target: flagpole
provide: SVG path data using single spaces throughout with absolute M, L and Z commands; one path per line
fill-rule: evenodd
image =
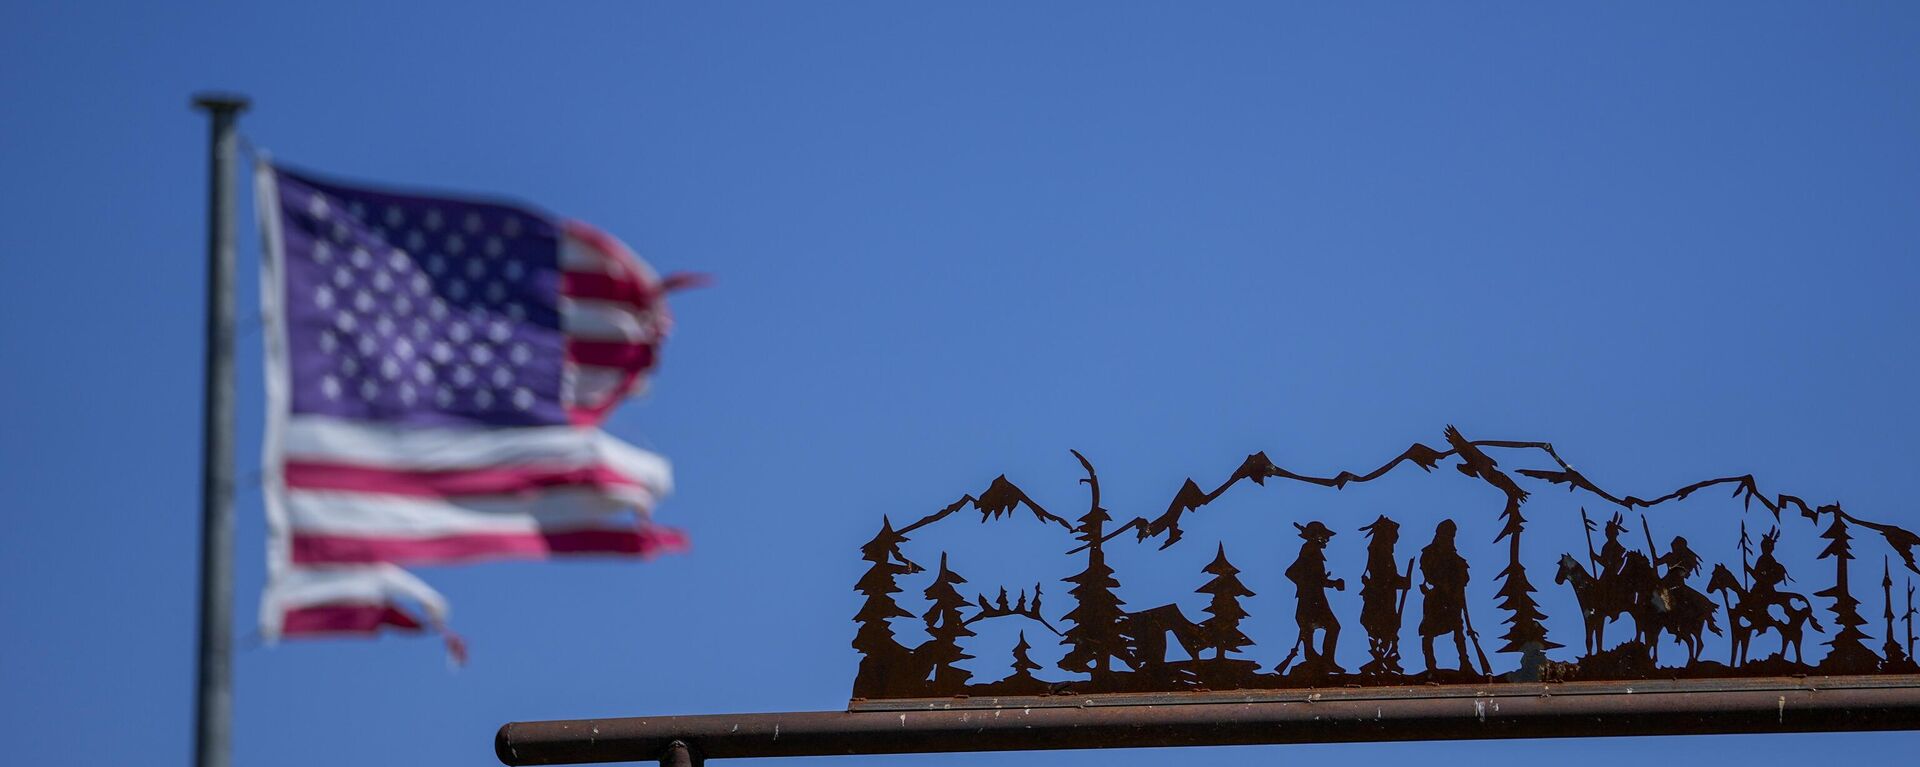
M 231 652 L 232 617 L 234 376 L 233 371 L 235 239 L 237 139 L 235 124 L 249 100 L 236 94 L 210 93 L 196 95 L 192 104 L 211 118 L 208 213 L 208 262 L 202 446 L 202 512 L 196 708 L 195 759 L 196 767 L 230 767 L 232 697 Z

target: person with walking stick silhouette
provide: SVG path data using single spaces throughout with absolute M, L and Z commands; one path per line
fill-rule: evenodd
M 1371 660 L 1360 668 L 1363 674 L 1401 674 L 1399 639 L 1406 595 L 1411 589 L 1411 559 L 1406 574 L 1400 572 L 1396 563 L 1395 547 L 1399 536 L 1399 525 L 1382 514 L 1377 520 L 1360 528 L 1369 537 L 1367 566 L 1362 578 L 1360 593 L 1362 600 L 1361 625 L 1368 635 Z
M 1420 568 L 1424 581 L 1421 586 L 1423 615 L 1419 628 L 1424 658 L 1429 675 L 1439 670 L 1435 660 L 1433 645 L 1436 637 L 1447 634 L 1453 634 L 1461 672 L 1471 673 L 1473 667 L 1466 650 L 1467 634 L 1465 625 L 1466 603 L 1466 587 L 1470 577 L 1468 564 L 1455 547 L 1456 522 L 1446 519 L 1437 524 L 1433 540 L 1420 552 Z
M 1298 557 L 1284 575 L 1295 584 L 1298 602 L 1296 617 L 1300 633 L 1300 644 L 1304 645 L 1306 653 L 1303 669 L 1326 673 L 1344 671 L 1334 660 L 1334 651 L 1341 626 L 1332 611 L 1325 591 L 1328 587 L 1344 591 L 1344 579 L 1332 578 L 1326 569 L 1325 547 L 1335 533 L 1319 521 L 1311 521 L 1306 526 L 1296 525 L 1303 543 Z M 1311 638 L 1316 630 L 1324 631 L 1322 642 L 1317 652 Z

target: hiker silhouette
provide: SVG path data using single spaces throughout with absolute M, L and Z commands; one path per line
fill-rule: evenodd
M 1325 547 L 1335 533 L 1319 521 L 1312 521 L 1304 526 L 1294 524 L 1303 542 L 1298 557 L 1286 571 L 1285 576 L 1295 584 L 1297 598 L 1296 619 L 1299 629 L 1299 643 L 1307 652 L 1302 669 L 1325 673 L 1344 671 L 1333 659 L 1341 626 L 1329 605 L 1325 590 L 1328 586 L 1339 591 L 1344 591 L 1344 580 L 1331 577 L 1326 568 Z M 1316 630 L 1324 632 L 1322 642 L 1317 650 L 1313 644 L 1313 635 Z
M 1429 673 L 1438 670 L 1433 651 L 1434 638 L 1452 633 L 1458 655 L 1460 672 L 1471 672 L 1472 667 L 1466 648 L 1467 640 L 1464 615 L 1466 610 L 1466 587 L 1470 579 L 1468 562 L 1457 552 L 1455 541 L 1458 526 L 1452 519 L 1446 519 L 1437 524 L 1432 541 L 1423 549 L 1419 559 L 1423 580 L 1421 591 L 1423 596 L 1422 619 L 1419 628 L 1424 659 Z
M 1362 604 L 1360 624 L 1368 636 L 1371 660 L 1360 668 L 1366 674 L 1403 673 L 1400 661 L 1399 638 L 1403 620 L 1406 594 L 1411 590 L 1411 559 L 1404 575 L 1397 564 L 1395 549 L 1399 536 L 1399 524 L 1382 514 L 1373 522 L 1360 528 L 1369 538 L 1367 566 L 1362 578 L 1360 593 Z

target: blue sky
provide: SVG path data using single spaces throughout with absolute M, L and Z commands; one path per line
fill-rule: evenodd
M 652 563 L 503 564 L 424 571 L 451 599 L 474 662 L 451 673 L 431 638 L 258 646 L 252 627 L 264 562 L 257 468 L 262 405 L 252 212 L 243 226 L 236 760 L 238 764 L 490 764 L 492 730 L 509 719 L 840 708 L 851 681 L 856 550 L 884 514 L 916 518 L 1004 472 L 1058 512 L 1081 510 L 1073 447 L 1095 459 L 1117 518 L 1157 512 L 1188 475 L 1212 483 L 1257 449 L 1300 471 L 1370 466 L 1455 422 L 1475 437 L 1549 440 L 1603 485 L 1647 495 L 1705 476 L 1754 471 L 1769 490 L 1840 502 L 1869 519 L 1907 520 L 1920 365 L 1912 351 L 1920 203 L 1920 16 L 1910 4 L 1634 3 L 1580 11 L 1529 5 L 1027 4 L 921 7 L 893 4 L 7 4 L 0 8 L 0 281 L 15 288 L 0 306 L 0 399 L 11 406 L 1 437 L 0 714 L 20 763 L 181 763 L 190 753 L 205 125 L 186 105 L 195 90 L 231 87 L 256 99 L 243 131 L 278 157 L 350 178 L 520 197 L 615 232 L 663 269 L 712 272 L 716 286 L 676 300 L 679 327 L 651 396 L 620 411 L 612 430 L 674 458 L 681 490 L 660 512 L 693 533 L 693 554 Z M 1346 529 L 1333 561 L 1357 579 L 1358 524 L 1377 515 L 1461 518 L 1470 555 L 1490 556 L 1491 501 L 1455 477 L 1439 475 L 1334 493 L 1297 488 L 1238 490 L 1166 555 L 1121 554 L 1130 604 L 1187 599 L 1214 541 L 1226 540 L 1259 598 L 1253 630 L 1267 664 L 1292 641 L 1284 568 L 1299 546 L 1286 523 L 1315 518 Z M 1470 764 L 1517 758 L 1577 765 L 1639 760 L 1899 759 L 1920 736 L 1888 734 L 1209 749 L 1179 754 L 1201 763 L 1300 758 Z M 1021 553 L 1057 548 L 1032 528 L 951 523 L 915 542 L 922 557 L 948 546 L 976 584 L 1065 576 Z M 1168 755 L 1139 752 L 847 758 L 840 763 L 1146 765 Z M 1651 519 L 1724 561 L 1736 507 L 1704 501 Z M 1548 492 L 1532 513 L 1541 553 L 1580 546 L 1575 498 Z M 1536 572 L 1549 617 L 1571 615 L 1569 597 Z M 1789 546 L 1810 547 L 1811 529 L 1788 520 Z M 1822 576 L 1810 559 L 1788 563 L 1805 583 Z

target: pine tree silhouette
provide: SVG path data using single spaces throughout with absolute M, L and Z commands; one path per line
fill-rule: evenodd
M 854 697 L 860 698 L 908 694 L 913 680 L 901 678 L 908 669 L 910 652 L 898 642 L 889 623 L 893 617 L 911 617 L 911 613 L 900 607 L 891 595 L 901 591 L 895 580 L 900 576 L 919 572 L 920 568 L 905 558 L 898 547 L 908 539 L 893 530 L 889 520 L 883 517 L 883 527 L 875 537 L 861 548 L 862 559 L 873 564 L 855 585 L 855 590 L 866 597 L 854 620 L 859 626 L 851 646 L 862 654 L 854 685 Z
M 1202 571 L 1216 576 L 1195 591 L 1212 596 L 1208 607 L 1202 610 L 1212 616 L 1200 622 L 1199 627 L 1208 647 L 1214 649 L 1214 660 L 1223 660 L 1226 653 L 1239 651 L 1253 642 L 1239 628 L 1239 623 L 1249 615 L 1240 604 L 1239 598 L 1255 596 L 1236 576 L 1240 571 L 1226 559 L 1222 543 L 1214 560 Z
M 1848 564 L 1854 557 L 1851 551 L 1851 537 L 1844 512 L 1833 506 L 1829 512 L 1832 516 L 1831 525 L 1819 536 L 1831 541 L 1817 559 L 1836 559 L 1836 576 L 1834 586 L 1814 594 L 1835 600 L 1830 609 L 1840 630 L 1825 644 L 1832 649 L 1819 666 L 1822 670 L 1846 673 L 1870 673 L 1878 666 L 1878 659 L 1863 643 L 1868 637 L 1859 627 L 1868 623 L 1858 612 L 1859 601 L 1851 595 L 1848 580 Z
M 1508 539 L 1510 543 L 1509 564 L 1496 576 L 1503 581 L 1497 594 L 1500 598 L 1499 607 L 1511 614 L 1503 621 L 1511 626 L 1502 638 L 1508 641 L 1499 651 L 1522 653 L 1520 674 L 1525 678 L 1531 672 L 1537 672 L 1546 650 L 1564 646 L 1546 639 L 1546 629 L 1542 622 L 1545 616 L 1532 596 L 1535 588 L 1531 585 L 1520 557 L 1521 539 L 1525 521 L 1520 512 L 1520 503 L 1511 500 L 1502 514 L 1505 525 L 1495 540 Z
M 1546 617 L 1532 596 L 1535 590 L 1527 577 L 1521 558 L 1521 537 L 1526 520 L 1520 511 L 1529 494 L 1497 467 L 1497 463 L 1469 441 L 1454 427 L 1450 425 L 1444 430 L 1446 439 L 1463 461 L 1456 468 L 1463 474 L 1484 479 L 1507 497 L 1501 516 L 1503 527 L 1494 540 L 1508 539 L 1510 547 L 1509 563 L 1497 576 L 1502 585 L 1497 593 L 1500 599 L 1499 607 L 1510 614 L 1502 621 L 1510 626 L 1503 638 L 1508 642 L 1498 651 L 1522 653 L 1521 667 L 1515 679 L 1535 680 L 1546 659 L 1544 651 L 1564 646 L 1546 639 L 1546 630 L 1541 621 Z
M 1058 664 L 1065 671 L 1089 673 L 1094 689 L 1109 687 L 1112 681 L 1110 661 L 1116 657 L 1128 662 L 1131 657 L 1120 631 L 1123 601 L 1113 592 L 1119 585 L 1112 568 L 1106 565 L 1102 543 L 1104 524 L 1112 518 L 1101 506 L 1098 479 L 1092 465 L 1075 450 L 1075 455 L 1086 469 L 1089 478 L 1080 481 L 1089 485 L 1091 496 L 1088 512 L 1080 518 L 1075 528 L 1075 538 L 1087 543 L 1088 565 L 1082 572 L 1063 580 L 1074 585 L 1068 592 L 1077 605 L 1062 618 L 1073 625 L 1064 632 L 1063 641 L 1071 647 Z
M 1011 679 L 1029 680 L 1034 678 L 1031 672 L 1040 668 L 1040 665 L 1032 661 L 1028 656 L 1028 652 L 1031 648 L 1024 636 L 1024 630 L 1019 635 L 1018 641 L 1012 652 L 1014 659 L 1012 666 L 1014 672 Z
M 1050 690 L 1051 684 L 1034 676 L 1032 672 L 1042 667 L 1028 656 L 1031 647 L 1022 631 L 1012 651 L 1012 673 L 998 681 L 970 688 L 970 693 L 986 695 L 1046 695 Z
M 925 590 L 924 595 L 933 604 L 924 615 L 930 639 L 914 651 L 923 664 L 932 666 L 930 691 L 936 694 L 952 694 L 963 691 L 972 673 L 953 664 L 974 657 L 965 653 L 959 643 L 962 638 L 976 635 L 965 624 L 961 611 L 970 604 L 955 587 L 967 581 L 948 567 L 947 556 L 943 553 L 935 582 Z

